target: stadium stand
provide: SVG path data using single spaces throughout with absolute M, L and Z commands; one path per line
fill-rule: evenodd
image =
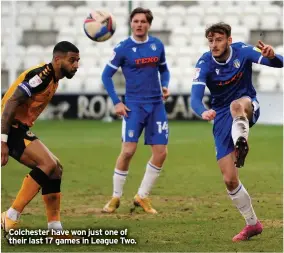
M 9 2 L 1 2 L 1 11 L 2 30 L 1 37 L 2 91 L 8 87 L 8 81 L 7 74 L 11 64 L 9 57 L 13 49 L 16 54 L 16 67 L 19 72 L 25 68 L 43 61 L 50 61 L 53 44 L 62 40 L 68 40 L 76 44 L 81 49 L 81 71 L 77 73 L 77 77 L 69 83 L 65 82 L 60 88 L 60 92 L 97 92 L 103 90 L 99 73 L 103 68 L 111 55 L 113 47 L 128 36 L 128 3 L 124 1 L 55 1 L 22 1 L 17 3 L 16 24 L 16 48 L 9 48 L 11 23 L 12 19 Z M 205 26 L 222 20 L 232 25 L 233 42 L 241 41 L 255 45 L 261 33 L 270 34 L 263 38 L 267 43 L 274 45 L 277 53 L 283 53 L 282 39 L 283 31 L 283 6 L 275 1 L 247 1 L 244 7 L 240 1 L 192 1 L 188 2 L 162 1 L 132 1 L 132 8 L 139 6 L 150 8 L 153 12 L 154 18 L 151 30 L 153 35 L 158 36 L 162 39 L 166 37 L 166 51 L 168 64 L 172 75 L 170 87 L 175 92 L 190 92 L 190 79 L 194 65 L 203 52 L 207 50 L 206 41 L 204 37 Z M 104 43 L 94 43 L 85 36 L 82 25 L 84 19 L 92 9 L 108 9 L 114 14 L 117 24 L 117 30 L 112 39 Z M 260 67 L 254 66 L 254 78 L 258 90 L 269 91 L 283 91 L 282 72 Z M 34 34 L 36 39 L 32 41 L 30 34 Z M 124 81 L 120 76 L 117 80 Z M 122 75 L 119 71 L 115 75 Z M 123 87 L 123 83 L 117 85 Z

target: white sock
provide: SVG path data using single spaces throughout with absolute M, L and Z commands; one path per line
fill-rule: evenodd
M 138 191 L 138 195 L 142 198 L 146 198 L 149 194 L 154 184 L 160 173 L 161 170 L 162 169 L 148 162 L 146 167 L 146 171 L 144 175 L 144 177 L 141 183 L 140 187 Z
M 247 140 L 248 140 L 249 130 L 249 122 L 247 118 L 240 116 L 238 116 L 233 119 L 231 134 L 235 146 L 237 139 L 241 136 L 242 136 Z
M 127 174 L 128 176 L 128 171 L 122 171 L 115 168 L 113 178 L 113 197 L 121 197 L 123 193 L 123 188 L 126 180 Z
M 229 191 L 227 190 L 233 202 L 236 206 L 245 219 L 247 225 L 255 225 L 257 222 L 257 218 L 251 203 L 251 199 L 248 193 L 240 181 L 238 187 L 234 190 L 233 191 Z
M 63 229 L 62 225 L 60 221 L 51 221 L 53 222 L 48 222 L 48 230 L 52 230 L 50 229 L 57 230 L 63 230 Z
M 21 213 L 14 209 L 15 208 L 10 207 L 7 212 L 7 217 L 12 220 L 15 221 L 19 220 Z

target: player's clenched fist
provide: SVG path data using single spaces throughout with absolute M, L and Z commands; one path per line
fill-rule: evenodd
M 164 87 L 162 88 L 163 96 L 163 100 L 167 100 L 170 94 L 169 90 L 167 89 L 169 88 Z
M 215 111 L 211 109 L 210 110 L 204 111 L 201 116 L 202 116 L 203 119 L 206 120 L 210 121 L 214 119 L 216 116 L 216 111 Z
M 5 166 L 7 164 L 9 156 L 9 150 L 8 146 L 6 142 L 2 142 L 1 140 L 1 166 Z
M 273 59 L 275 57 L 275 53 L 273 47 L 271 45 L 267 45 L 263 43 L 263 42 L 259 40 L 257 46 L 261 51 L 262 56 L 266 57 L 270 59 Z
M 128 116 L 127 111 L 131 111 L 126 105 L 121 102 L 115 105 L 115 111 L 116 115 L 121 116 L 129 117 Z

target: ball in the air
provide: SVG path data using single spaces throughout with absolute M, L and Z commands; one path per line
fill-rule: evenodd
M 85 18 L 84 25 L 84 30 L 86 34 L 90 39 L 94 41 L 101 42 L 105 41 L 111 38 L 115 31 L 116 27 L 116 23 L 114 17 L 110 12 L 97 10 L 98 11 L 92 11 L 86 19 Z

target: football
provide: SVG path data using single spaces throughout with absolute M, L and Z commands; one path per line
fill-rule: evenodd
M 113 15 L 110 12 L 98 10 L 96 11 L 92 11 L 86 19 L 85 18 L 84 25 L 84 30 L 86 34 L 90 39 L 94 41 L 101 42 L 105 41 L 111 38 L 115 31 L 116 27 L 116 23 Z

